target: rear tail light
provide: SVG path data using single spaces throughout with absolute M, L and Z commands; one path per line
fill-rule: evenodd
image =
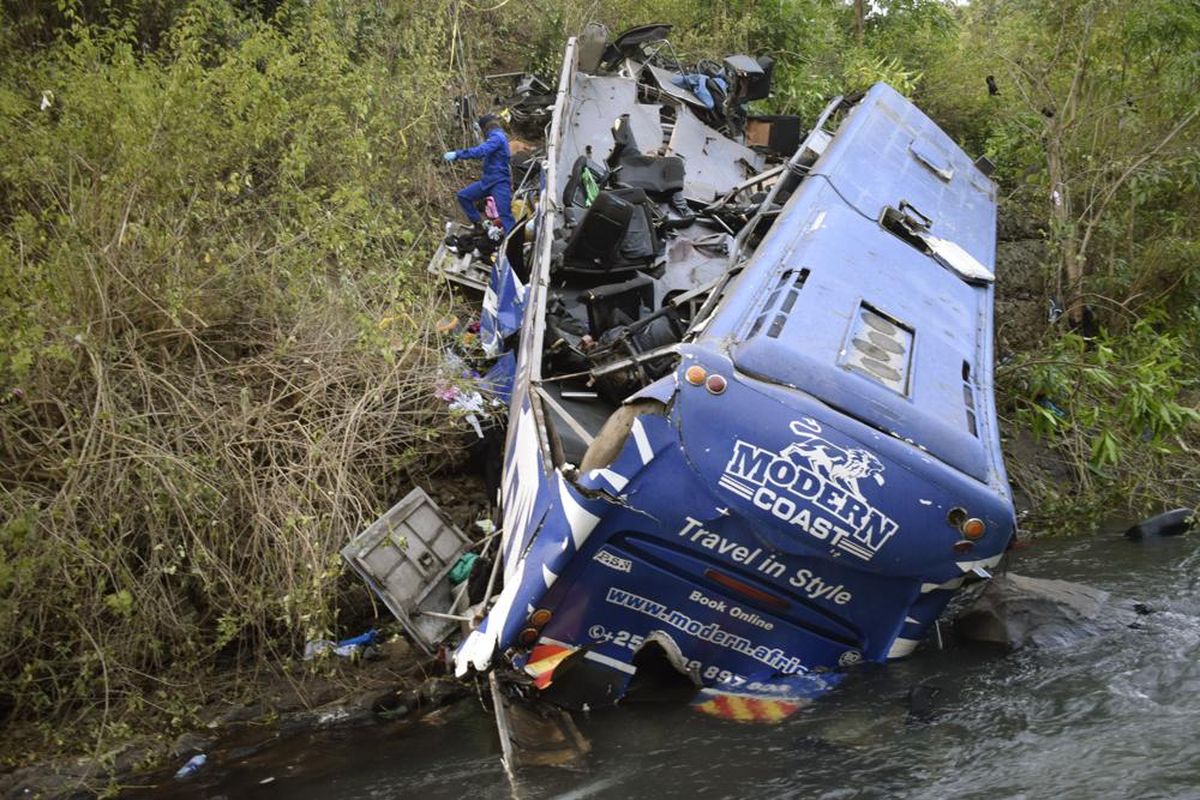
M 952 527 L 958 529 L 965 538 L 972 541 L 980 539 L 987 531 L 986 525 L 982 519 L 975 517 L 970 517 L 966 509 L 957 506 L 950 509 L 946 517 L 947 523 Z
M 705 570 L 705 576 L 723 587 L 762 604 L 779 609 L 786 609 L 791 605 L 786 599 L 772 594 L 719 571 L 710 568 Z

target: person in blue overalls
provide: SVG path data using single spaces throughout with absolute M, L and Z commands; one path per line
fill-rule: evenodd
M 516 225 L 512 213 L 512 196 L 509 142 L 501 126 L 500 118 L 490 113 L 479 118 L 478 124 L 485 137 L 483 142 L 471 148 L 446 152 L 443 157 L 446 162 L 467 159 L 483 159 L 481 179 L 457 191 L 457 199 L 467 217 L 477 229 L 482 229 L 481 216 L 475 205 L 489 195 L 493 197 L 505 235 Z

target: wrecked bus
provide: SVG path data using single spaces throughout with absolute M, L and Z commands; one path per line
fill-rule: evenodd
M 707 97 L 659 41 L 665 31 L 633 32 L 602 51 L 570 40 L 559 77 L 528 245 L 520 228 L 496 262 L 485 299 L 484 338 L 497 352 L 510 345 L 515 364 L 501 486 L 503 585 L 483 620 L 452 654 L 457 674 L 500 668 L 522 671 L 541 696 L 567 708 L 598 707 L 646 689 L 680 688 L 703 710 L 739 718 L 779 719 L 838 680 L 849 665 L 900 658 L 912 652 L 964 581 L 986 579 L 1015 532 L 1014 512 L 1000 451 L 991 387 L 996 188 L 984 171 L 916 107 L 885 84 L 831 103 L 812 127 L 789 140 L 787 117 L 755 118 L 743 106 L 769 83 L 769 63 L 731 56 Z

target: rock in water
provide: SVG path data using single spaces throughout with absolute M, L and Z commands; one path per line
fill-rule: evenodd
M 1186 508 L 1178 508 L 1146 519 L 1129 528 L 1125 533 L 1126 538 L 1137 541 L 1149 536 L 1160 536 L 1165 537 L 1182 535 L 1190 530 L 1196 520 L 1194 510 Z
M 936 698 L 943 692 L 940 687 L 926 683 L 921 683 L 911 688 L 908 695 L 909 709 L 909 719 L 921 722 L 929 722 L 933 720 L 935 715 Z
M 1065 645 L 1081 638 L 1124 623 L 1128 612 L 1110 605 L 1108 592 L 1072 582 L 1008 574 L 994 578 L 975 601 L 960 614 L 955 623 L 957 633 L 966 639 L 1003 645 L 1013 650 L 1027 646 L 1048 647 Z

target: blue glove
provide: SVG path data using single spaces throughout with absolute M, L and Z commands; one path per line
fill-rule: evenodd
M 443 154 L 444 161 L 448 162 L 452 162 L 456 160 L 458 156 L 456 151 L 448 151 Z

